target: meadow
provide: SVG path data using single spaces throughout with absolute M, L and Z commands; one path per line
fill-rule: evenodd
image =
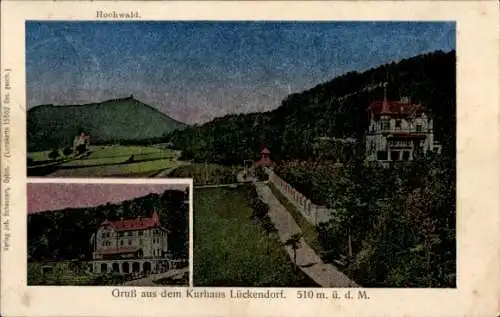
M 257 287 L 283 287 L 318 286 L 301 271 L 294 272 L 294 267 L 275 233 L 270 234 L 269 247 L 269 255 L 266 250 L 267 234 L 260 223 L 252 220 L 252 207 L 248 189 L 243 186 L 235 189 L 227 188 L 211 188 L 199 189 L 194 192 L 194 252 L 194 286 L 234 286 Z
M 130 279 L 130 277 L 116 274 L 93 274 L 86 270 L 86 262 L 66 261 L 58 261 L 56 262 L 28 262 L 27 281 L 27 285 L 112 285 L 118 285 Z M 44 267 L 51 267 L 50 271 L 42 272 Z
M 151 146 L 132 146 L 108 145 L 106 146 L 91 146 L 87 155 L 76 158 L 70 156 L 60 164 L 59 164 L 45 176 L 58 177 L 152 177 L 159 173 L 183 165 L 178 159 L 180 155 L 179 151 Z M 36 152 L 29 153 L 29 157 L 35 161 L 45 161 L 49 160 L 48 155 L 49 151 Z
M 242 170 L 242 167 L 236 166 L 226 166 L 215 164 L 209 164 L 198 163 L 181 166 L 175 169 L 169 175 L 170 177 L 179 178 L 193 178 L 193 183 L 200 186 L 207 185 L 232 184 L 237 182 L 237 173 Z

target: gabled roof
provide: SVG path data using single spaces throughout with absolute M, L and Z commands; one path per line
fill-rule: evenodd
M 273 164 L 271 160 L 267 158 L 262 158 L 258 161 L 254 162 L 254 166 L 260 166 L 271 165 Z
M 368 110 L 371 111 L 375 116 L 384 115 L 395 116 L 408 117 L 413 115 L 417 115 L 421 114 L 425 112 L 425 108 L 421 105 L 412 103 L 408 101 L 375 101 L 370 104 Z
M 143 230 L 153 228 L 161 227 L 159 220 L 158 214 L 154 211 L 151 218 L 122 219 L 117 221 L 111 221 L 107 220 L 102 223 L 102 226 L 106 225 L 110 225 L 112 227 L 117 231 L 139 230 Z
M 270 154 L 271 153 L 267 148 L 263 148 L 260 153 L 263 154 Z

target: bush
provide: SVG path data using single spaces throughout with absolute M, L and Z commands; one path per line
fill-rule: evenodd
M 78 154 L 82 154 L 86 152 L 87 150 L 87 148 L 85 144 L 81 144 L 77 146 L 76 149 L 76 150 Z
M 73 153 L 73 149 L 69 147 L 65 147 L 67 148 L 64 148 L 63 153 L 66 156 L 68 156 L 72 154 Z
M 55 160 L 61 156 L 59 150 L 60 149 L 53 149 L 48 155 L 49 158 L 53 160 Z

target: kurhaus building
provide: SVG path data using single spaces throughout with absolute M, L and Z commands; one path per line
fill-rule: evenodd
M 122 219 L 115 221 L 105 220 L 99 228 L 93 240 L 93 255 L 92 270 L 96 273 L 109 273 L 113 272 L 126 274 L 131 273 L 137 273 L 162 272 L 169 269 L 168 242 L 168 230 L 161 226 L 158 215 L 155 210 L 150 218 Z
M 384 100 L 372 102 L 368 108 L 370 120 L 369 126 L 366 138 L 366 152 L 368 161 L 377 161 L 385 165 L 395 161 L 409 161 L 414 159 L 419 153 L 424 154 L 430 151 L 441 152 L 441 147 L 434 139 L 433 119 L 426 113 L 426 109 L 420 104 L 412 103 L 408 98 L 403 98 L 399 101 L 388 101 L 385 97 Z

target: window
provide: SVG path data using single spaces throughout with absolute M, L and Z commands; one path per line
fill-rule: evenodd
M 422 125 L 421 124 L 417 124 L 416 127 L 416 132 L 422 132 Z
M 397 119 L 395 123 L 395 127 L 399 129 L 401 128 L 401 120 L 399 119 Z
M 124 232 L 119 232 L 119 237 L 123 237 L 124 236 Z
M 144 235 L 143 234 L 143 231 L 139 231 L 138 234 L 140 236 Z
M 124 245 L 124 241 L 122 239 L 120 242 L 121 247 L 122 246 Z
M 408 151 L 404 151 L 403 154 L 403 159 L 404 161 L 408 161 L 410 157 L 410 152 Z
M 143 245 L 143 240 L 141 239 L 140 238 L 139 243 L 142 247 Z
M 390 123 L 388 119 L 383 119 L 381 123 L 382 126 L 382 130 L 389 130 L 390 128 Z
M 131 245 L 132 244 L 132 240 L 129 239 L 128 241 L 128 245 Z
M 377 160 L 387 160 L 387 151 L 378 151 L 377 154 Z
M 391 151 L 391 159 L 392 161 L 396 161 L 400 159 L 399 158 L 400 152 L 398 151 Z

